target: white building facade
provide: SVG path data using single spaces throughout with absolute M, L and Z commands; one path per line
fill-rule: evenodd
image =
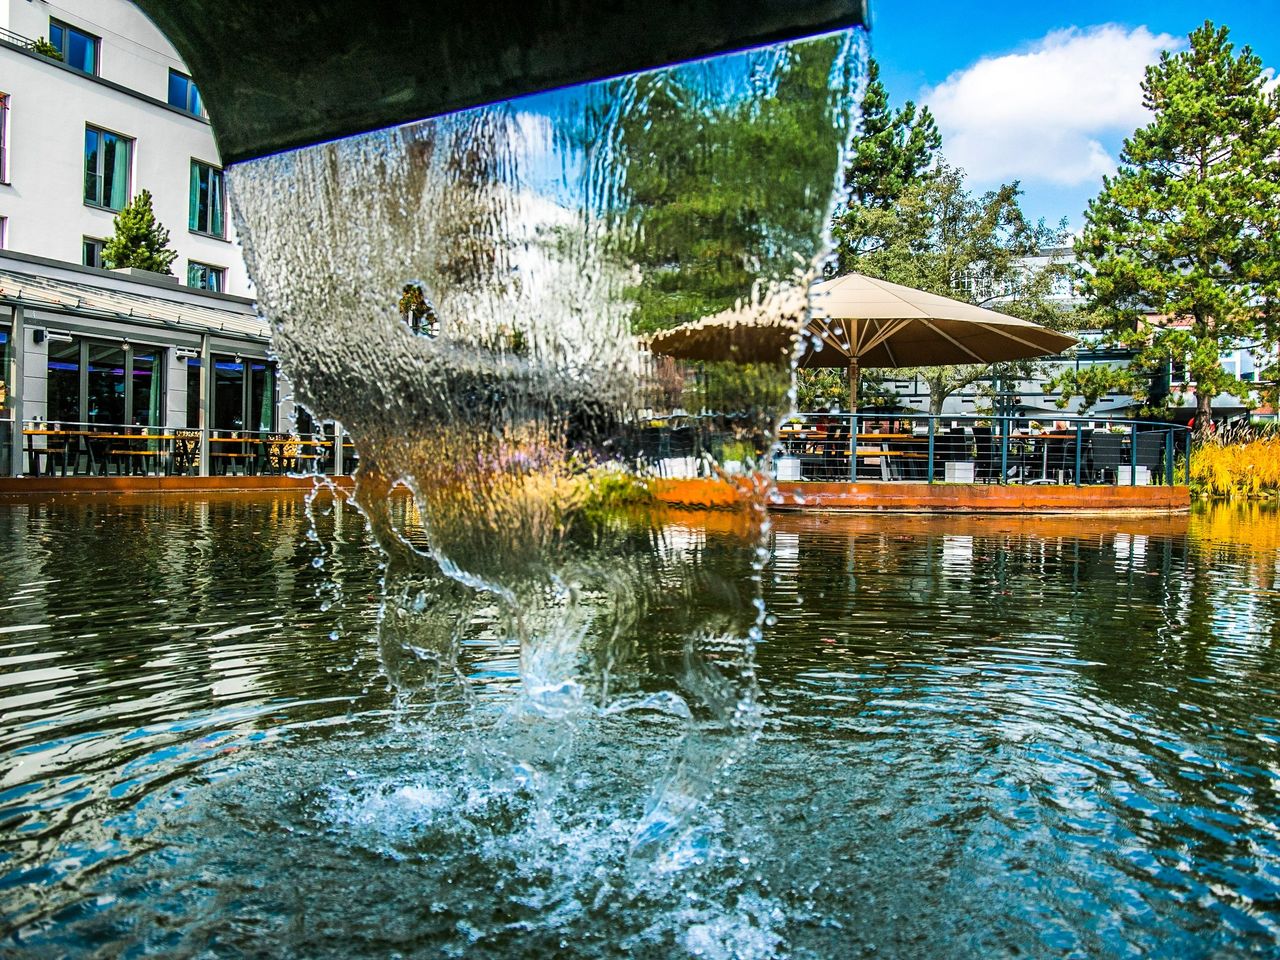
M 86 469 L 94 451 L 111 453 L 105 437 L 144 436 L 147 442 L 123 441 L 133 452 L 114 467 L 170 471 L 175 460 L 147 456 L 173 447 L 179 435 L 199 434 L 199 458 L 191 458 L 186 472 L 246 471 L 253 452 L 271 433 L 293 429 L 293 408 L 270 352 L 269 331 L 257 308 L 230 218 L 221 163 L 199 93 L 172 45 L 128 0 L 0 0 L 0 476 Z M 119 210 L 145 189 L 177 255 L 169 275 L 105 268 L 101 253 Z
M 143 189 L 150 190 L 157 219 L 170 233 L 170 247 L 179 253 L 171 269 L 183 285 L 243 296 L 252 294 L 229 214 L 222 170 L 211 127 L 203 112 L 197 89 L 171 44 L 134 5 L 123 0 L 0 0 L 0 246 L 27 254 L 90 266 L 101 266 L 101 246 L 112 233 L 115 214 Z

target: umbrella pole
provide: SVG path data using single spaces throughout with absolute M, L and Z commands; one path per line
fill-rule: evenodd
M 851 359 L 849 365 L 848 371 L 849 385 L 849 408 L 852 413 L 857 413 L 858 406 L 859 367 L 856 359 Z

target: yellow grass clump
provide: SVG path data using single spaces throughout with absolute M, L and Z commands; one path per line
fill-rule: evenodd
M 1213 436 L 1197 440 L 1192 450 L 1186 481 L 1193 491 L 1224 499 L 1253 498 L 1280 492 L 1280 435 L 1271 434 L 1263 436 L 1244 435 L 1228 436 Z

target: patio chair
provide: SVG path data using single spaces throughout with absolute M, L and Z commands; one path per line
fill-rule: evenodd
M 850 427 L 846 424 L 836 424 L 829 429 L 825 438 L 821 443 L 821 458 L 820 475 L 816 479 L 832 482 L 849 479 L 850 439 Z
M 87 469 L 90 475 L 107 476 L 110 462 L 110 449 L 111 441 L 105 437 L 101 437 L 91 434 L 83 438 L 84 447 L 88 455 Z
M 1148 467 L 1153 483 L 1162 484 L 1166 478 L 1166 446 L 1170 431 L 1165 428 L 1137 433 L 1137 465 Z
M 962 427 L 954 427 L 935 435 L 934 479 L 944 479 L 946 474 L 945 465 L 949 462 L 962 462 L 972 459 L 972 448 L 970 439 Z
M 53 476 L 53 463 L 56 456 L 61 462 L 62 475 L 65 476 L 66 466 L 66 460 L 67 438 L 56 436 L 46 437 L 46 445 L 42 447 L 35 444 L 35 437 L 29 434 L 26 437 L 26 448 L 30 475 L 38 476 L 42 474 L 49 476 Z
M 1089 467 L 1092 479 L 1098 483 L 1116 483 L 1119 467 L 1128 463 L 1124 442 L 1125 438 L 1123 434 L 1115 434 L 1101 430 L 1095 430 L 1090 437 Z
M 1044 441 L 1047 445 L 1047 482 L 1062 484 L 1075 481 L 1077 438 L 1073 436 L 1068 438 L 1050 437 Z
M 985 483 L 997 482 L 1001 480 L 1000 449 L 991 426 L 973 426 L 973 437 L 976 454 L 976 478 L 978 482 Z

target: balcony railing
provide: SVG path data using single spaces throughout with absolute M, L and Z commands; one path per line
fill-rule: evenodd
M 1192 434 L 1186 427 L 1167 423 L 1132 420 L 1061 418 L 1046 422 L 1024 417 L 973 417 L 830 413 L 797 415 L 784 422 L 773 463 L 779 481 L 894 481 L 1017 484 L 1173 484 L 1178 458 L 1187 458 Z
M 963 417 L 883 414 L 815 413 L 787 417 L 772 448 L 767 438 L 745 436 L 729 428 L 725 418 L 679 417 L 645 426 L 637 437 L 639 461 L 658 476 L 709 476 L 770 463 L 778 482 L 945 482 L 1011 484 L 1174 484 L 1177 466 L 1189 456 L 1192 432 L 1181 425 L 1133 420 L 1065 418 L 1043 423 L 1027 417 Z M 0 421 L 0 466 L 14 476 L 350 475 L 359 460 L 353 442 L 332 424 L 317 434 L 215 429 L 181 429 L 109 424 L 25 421 L 18 437 L 11 421 Z

